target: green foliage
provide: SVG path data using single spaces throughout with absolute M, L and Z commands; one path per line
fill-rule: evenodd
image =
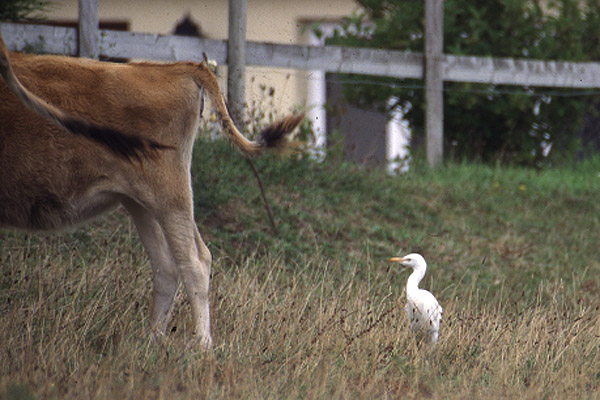
M 50 6 L 50 2 L 46 0 L 2 0 L 0 3 L 0 20 L 20 20 L 25 19 L 40 18 L 39 14 L 35 14 L 45 10 Z
M 569 280 L 563 273 L 562 259 L 567 256 L 571 265 L 588 265 L 595 250 L 599 219 L 594 217 L 600 210 L 594 195 L 600 188 L 598 159 L 582 163 L 572 168 L 552 168 L 542 171 L 523 168 L 501 168 L 477 164 L 450 164 L 437 171 L 417 164 L 403 177 L 391 177 L 382 171 L 367 171 L 329 155 L 324 163 L 316 163 L 308 159 L 282 160 L 276 157 L 262 157 L 256 160 L 280 233 L 273 236 L 256 182 L 244 160 L 224 141 L 209 142 L 198 140 L 193 169 L 197 219 L 207 233 L 211 249 L 216 254 L 236 255 L 241 247 L 259 255 L 276 253 L 291 267 L 311 253 L 345 266 L 357 266 L 359 270 L 368 270 L 369 259 L 383 260 L 395 253 L 422 251 L 426 256 L 455 266 L 443 277 L 450 282 L 464 279 L 465 271 L 475 268 L 482 274 L 474 278 L 469 272 L 466 277 L 484 285 L 492 299 L 502 287 L 494 282 L 504 282 L 515 297 L 522 291 L 537 286 L 543 276 Z M 506 265 L 518 266 L 522 274 L 506 274 Z M 544 236 L 544 246 L 538 243 L 540 235 Z M 483 259 L 487 267 L 479 271 Z
M 541 166 L 551 161 L 572 157 L 580 145 L 576 135 L 586 111 L 595 109 L 596 100 L 582 91 L 575 97 L 572 89 L 527 88 L 481 84 L 446 82 L 444 99 L 445 153 L 457 159 L 468 159 L 489 162 L 502 161 L 516 164 Z M 474 2 L 467 0 L 446 0 L 444 4 L 444 52 L 448 54 L 574 61 L 591 61 L 600 57 L 600 5 L 597 1 L 559 0 L 555 1 L 497 0 Z M 420 0 L 360 0 L 366 12 L 346 18 L 342 28 L 330 39 L 330 43 L 347 45 L 397 49 L 422 52 L 424 47 L 424 2 Z M 384 104 L 391 95 L 398 99 L 394 106 L 403 109 L 418 143 L 424 134 L 424 97 L 423 82 L 417 81 L 353 76 L 354 83 L 347 86 L 346 97 L 358 105 Z M 543 156 L 543 145 L 553 143 L 548 157 Z

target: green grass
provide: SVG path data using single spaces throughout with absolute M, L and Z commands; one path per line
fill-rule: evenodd
M 178 296 L 172 331 L 164 343 L 151 343 L 147 338 L 151 270 L 132 225 L 121 211 L 72 232 L 58 235 L 32 235 L 3 231 L 0 236 L 0 399 L 46 398 L 179 398 L 484 398 L 595 398 L 600 386 L 599 250 L 600 236 L 600 160 L 542 171 L 452 163 L 434 171 L 417 164 L 407 175 L 391 177 L 380 171 L 369 171 L 333 159 L 322 163 L 266 156 L 256 161 L 278 224 L 279 235 L 272 232 L 253 176 L 245 161 L 227 143 L 198 141 L 193 169 L 197 220 L 214 259 L 211 300 L 215 351 L 202 355 L 186 346 L 191 318 L 185 296 Z M 408 273 L 387 262 L 387 257 L 420 251 L 430 263 L 423 285 L 434 293 L 444 308 L 440 343 L 433 349 L 419 348 L 407 328 L 403 312 L 405 283 Z
M 203 152 L 204 163 L 197 163 L 195 171 L 198 220 L 210 237 L 213 251 L 230 254 L 240 243 L 254 250 L 280 254 L 290 265 L 303 255 L 316 253 L 341 265 L 356 265 L 362 270 L 371 262 L 384 262 L 387 257 L 413 251 L 422 252 L 434 268 L 439 267 L 437 282 L 455 282 L 459 279 L 471 280 L 475 275 L 493 300 L 498 291 L 494 282 L 501 280 L 512 297 L 523 290 L 537 287 L 541 278 L 570 282 L 588 278 L 592 268 L 598 269 L 597 244 L 600 237 L 600 206 L 596 198 L 600 188 L 600 162 L 587 162 L 576 167 L 542 171 L 512 168 L 497 168 L 481 165 L 452 164 L 435 171 L 418 167 L 406 175 L 391 177 L 380 171 L 364 171 L 350 164 L 313 163 L 303 160 L 262 159 L 258 162 L 279 227 L 280 235 L 272 236 L 253 177 L 243 161 L 224 144 L 213 148 L 214 153 Z

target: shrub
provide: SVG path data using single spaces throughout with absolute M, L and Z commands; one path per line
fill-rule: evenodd
M 499 86 L 487 84 L 445 82 L 444 107 L 444 139 L 445 153 L 456 158 L 493 162 L 501 161 L 524 165 L 542 165 L 558 158 L 572 156 L 581 147 L 577 135 L 586 112 L 595 109 L 597 101 L 584 90 Z M 466 0 L 445 0 L 444 5 L 444 50 L 445 54 L 526 58 L 546 60 L 589 61 L 597 59 L 600 52 L 600 6 L 597 1 L 560 0 L 556 1 L 496 0 L 477 2 Z M 420 0 L 359 0 L 365 11 L 347 18 L 329 43 L 367 47 L 377 47 L 422 52 L 424 48 L 424 2 Z M 347 85 L 346 98 L 357 105 L 383 104 L 392 96 L 398 100 L 391 107 L 401 107 L 412 128 L 415 141 L 421 143 L 424 132 L 424 97 L 423 82 L 397 79 L 350 76 L 352 83 Z

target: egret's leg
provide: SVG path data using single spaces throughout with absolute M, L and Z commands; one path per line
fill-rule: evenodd
M 439 332 L 436 330 L 435 330 L 431 332 L 431 344 L 436 344 L 438 340 Z

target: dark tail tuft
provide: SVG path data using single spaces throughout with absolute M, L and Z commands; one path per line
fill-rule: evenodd
M 295 114 L 282 119 L 274 123 L 261 132 L 259 141 L 266 148 L 279 149 L 283 150 L 290 145 L 289 144 L 285 137 L 297 127 L 304 117 L 304 114 Z

